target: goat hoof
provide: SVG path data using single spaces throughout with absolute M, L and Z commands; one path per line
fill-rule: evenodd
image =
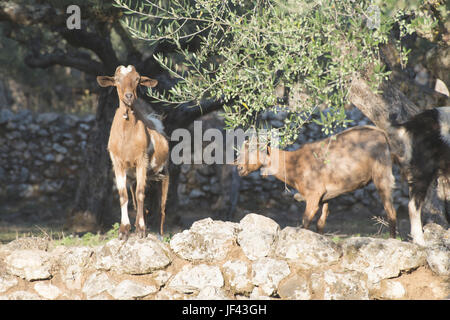
M 128 238 L 130 233 L 130 225 L 123 225 L 121 224 L 119 228 L 119 240 L 125 240 L 125 242 Z
M 141 239 L 145 238 L 146 237 L 146 233 L 145 229 L 143 229 L 137 228 L 136 230 L 137 236 Z

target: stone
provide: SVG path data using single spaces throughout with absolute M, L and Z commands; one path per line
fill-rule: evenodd
M 7 109 L 2 109 L 4 108 L 0 109 L 0 125 L 2 125 L 9 122 L 10 121 L 12 121 L 14 117 L 14 113 L 11 110 Z
M 153 273 L 153 278 L 157 285 L 160 287 L 164 286 L 172 276 L 172 273 L 168 272 L 164 270 L 158 270 Z
M 438 275 L 445 276 L 450 276 L 450 249 L 442 246 L 435 246 L 437 247 L 427 248 L 426 251 L 426 260 L 432 271 Z
M 170 264 L 171 261 L 168 255 L 168 250 L 162 242 L 153 236 L 149 235 L 146 239 L 129 238 L 126 242 L 116 239 L 111 240 L 99 249 L 96 254 L 95 267 L 99 270 L 112 270 L 129 274 L 147 274 L 165 267 Z
M 313 273 L 311 276 L 311 286 L 313 293 L 317 297 L 323 297 L 323 300 L 369 300 L 369 291 L 367 283 L 367 277 L 362 273 L 354 271 L 338 272 L 330 270 L 326 270 L 319 273 Z
M 231 289 L 236 293 L 241 294 L 249 293 L 253 290 L 253 285 L 249 276 L 249 269 L 246 262 L 239 260 L 233 260 L 225 262 L 222 267 L 224 275 L 228 282 Z
M 241 230 L 238 235 L 237 240 L 243 251 L 250 260 L 256 260 L 259 258 L 266 257 L 271 253 L 273 245 L 277 239 L 280 228 L 276 222 L 269 218 L 255 214 L 247 214 L 239 223 Z
M 142 284 L 129 280 L 124 280 L 117 285 L 109 289 L 108 292 L 114 299 L 121 300 L 128 300 L 142 298 L 150 294 L 158 292 L 158 290 L 155 286 L 151 285 L 146 285 Z
M 37 282 L 34 286 L 34 290 L 42 297 L 46 299 L 53 300 L 57 298 L 62 294 L 61 290 L 57 287 L 49 283 Z
M 189 197 L 191 199 L 197 199 L 205 196 L 206 195 L 205 192 L 204 192 L 199 189 L 194 189 L 190 192 Z
M 207 286 L 200 290 L 200 291 L 195 299 L 196 300 L 227 300 L 229 299 L 226 294 L 224 290 L 221 288 L 211 286 Z
M 39 114 L 36 118 L 36 121 L 38 124 L 47 125 L 57 120 L 58 120 L 59 116 L 57 113 L 51 112 L 49 113 L 43 113 Z
M 404 287 L 401 282 L 395 280 L 389 279 L 387 279 L 380 282 L 380 287 L 376 290 L 376 294 L 378 298 L 385 299 L 396 300 L 405 298 L 406 292 L 405 288 Z
M 56 143 L 52 145 L 52 149 L 59 153 L 64 154 L 68 153 L 68 149 L 64 147 L 57 143 Z
M 88 247 L 76 247 L 66 248 L 62 246 L 57 248 L 51 253 L 55 256 L 57 256 L 56 263 L 59 267 L 62 281 L 64 282 L 68 289 L 72 289 L 77 290 L 81 289 L 83 274 L 89 267 L 90 263 L 90 258 L 93 253 L 93 249 Z
M 45 251 L 39 250 L 28 250 L 20 250 L 14 251 L 5 259 L 7 270 L 10 274 L 17 276 L 29 281 L 38 280 L 45 280 L 51 278 L 52 274 L 51 273 L 52 266 L 51 259 L 51 255 Z
M 370 284 L 378 283 L 380 280 L 398 276 L 402 271 L 406 271 L 417 268 L 426 263 L 426 255 L 424 249 L 415 244 L 394 239 L 379 239 L 364 237 L 355 237 L 345 240 L 342 244 L 343 255 L 342 262 L 342 266 L 347 269 L 361 272 L 367 274 Z
M 18 284 L 18 280 L 14 277 L 9 275 L 3 274 L 4 275 L 0 275 L 0 293 L 6 292 L 7 291 Z
M 237 224 L 229 222 L 215 221 L 210 218 L 207 218 L 194 222 L 190 229 L 174 235 L 170 242 L 170 248 L 178 255 L 184 259 L 193 261 L 200 260 L 206 260 L 210 261 L 215 260 L 221 260 L 225 258 L 227 254 L 232 248 L 236 242 L 236 236 Z
M 25 291 L 19 290 L 4 296 L 0 296 L 0 300 L 42 300 L 42 298 L 38 295 L 37 294 Z
M 443 81 L 439 79 L 436 79 L 435 87 L 434 89 L 435 91 L 447 96 L 447 97 L 450 96 L 449 90 Z
M 262 288 L 258 287 L 254 287 L 254 288 L 251 293 L 249 297 L 252 300 L 269 300 L 271 299 L 265 292 Z
M 38 237 L 25 237 L 23 238 L 19 238 L 10 242 L 2 247 L 2 248 L 12 252 L 12 251 L 23 250 L 27 249 L 30 250 L 34 249 L 38 250 L 47 251 L 47 250 L 49 246 L 49 239 L 42 238 Z
M 17 150 L 22 151 L 26 149 L 27 148 L 27 144 L 23 141 L 16 141 L 18 142 L 14 143 L 13 147 Z
M 160 291 L 155 294 L 155 300 L 181 300 L 192 299 L 192 295 L 185 294 L 176 290 L 172 288 L 163 287 Z
M 208 286 L 220 288 L 224 285 L 224 280 L 222 274 L 218 266 L 210 266 L 205 264 L 195 265 L 196 266 L 189 265 L 185 265 L 172 279 L 169 283 L 167 287 L 174 289 L 179 292 L 186 293 L 190 293 L 198 291 Z
M 445 230 L 441 225 L 434 223 L 428 223 L 423 227 L 424 233 L 424 237 L 425 243 L 427 247 L 437 246 L 441 246 L 446 247 L 450 250 L 450 229 Z
M 290 269 L 286 261 L 282 260 L 278 260 L 271 258 L 263 257 L 265 258 L 260 258 L 252 263 L 252 283 L 260 288 L 266 296 L 271 296 L 275 294 L 277 290 L 278 285 L 281 280 L 290 274 Z
M 295 274 L 295 275 L 286 279 L 282 281 L 278 287 L 278 293 L 282 299 L 301 300 L 310 300 L 312 297 L 311 292 L 309 288 L 309 282 L 307 278 L 301 275 Z
M 96 300 L 100 294 L 110 291 L 115 287 L 115 283 L 110 280 L 108 276 L 105 273 L 97 272 L 92 274 L 88 278 L 84 284 L 82 291 L 86 296 L 87 299 L 93 299 L 95 296 Z
M 44 160 L 48 162 L 54 162 L 55 160 L 55 156 L 53 154 L 49 153 L 49 154 L 44 155 Z
M 339 247 L 330 239 L 324 236 L 300 227 L 285 227 L 280 233 L 278 241 L 275 248 L 276 256 L 293 262 L 305 269 L 322 265 L 328 265 L 338 261 L 341 255 Z

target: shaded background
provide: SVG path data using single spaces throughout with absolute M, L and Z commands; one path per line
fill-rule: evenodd
M 111 75 L 119 64 L 133 64 L 141 74 L 157 79 L 159 83 L 155 90 L 163 91 L 173 87 L 174 81 L 153 59 L 153 53 L 162 53 L 176 61 L 175 48 L 167 43 L 161 42 L 153 46 L 132 39 L 118 22 L 122 14 L 107 1 L 23 1 L 17 0 L 0 3 L 0 241 L 8 241 L 26 232 L 94 232 L 108 230 L 120 217 L 119 200 L 114 186 L 110 160 L 106 148 L 110 125 L 118 101 L 114 90 L 99 89 L 94 77 L 102 74 Z M 171 179 L 166 228 L 169 233 L 189 227 L 193 221 L 206 217 L 216 219 L 237 221 L 247 212 L 256 212 L 271 217 L 282 226 L 299 224 L 305 205 L 294 201 L 292 190 L 286 190 L 284 184 L 271 178 L 262 180 L 257 172 L 241 180 L 230 165 L 187 165 L 177 166 L 171 165 Z M 449 22 L 441 20 L 437 34 L 413 35 L 404 40 L 404 46 L 412 50 L 407 67 L 401 70 L 396 62 L 394 48 L 387 46 L 383 49 L 385 62 L 393 72 L 389 81 L 393 84 L 421 109 L 449 104 L 448 91 L 450 76 Z M 372 184 L 364 188 L 330 202 L 330 215 L 324 232 L 340 234 L 358 234 L 372 235 L 387 232 L 380 222 L 385 214 Z M 201 108 L 193 108 L 188 104 L 172 108 L 149 101 L 157 112 L 164 115 L 164 122 L 168 136 L 176 128 L 191 128 L 194 120 L 204 121 L 203 130 L 213 127 L 223 129 L 224 124 L 220 116 L 223 101 L 205 101 Z M 399 215 L 399 227 L 403 238 L 409 233 L 409 221 L 407 217 L 407 189 L 397 173 L 397 187 L 393 198 Z M 82 30 L 69 30 L 66 26 L 67 15 L 65 10 L 70 3 L 80 5 L 82 15 Z M 151 232 L 157 231 L 159 216 L 153 199 L 157 198 L 158 186 L 150 186 L 147 197 Z M 315 124 L 307 124 L 293 149 L 308 141 L 314 141 L 324 136 Z M 354 121 L 351 126 L 372 123 L 358 110 L 349 103 L 347 114 Z M 446 223 L 442 216 L 442 207 L 429 205 L 424 216 L 425 221 L 432 219 L 442 224 Z M 268 111 L 262 115 L 272 126 L 280 126 L 287 114 Z M 199 41 L 195 38 L 184 44 L 187 50 L 198 50 Z

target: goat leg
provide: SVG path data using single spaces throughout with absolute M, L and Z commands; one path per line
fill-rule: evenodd
M 328 202 L 325 202 L 322 207 L 322 213 L 317 223 L 317 231 L 319 234 L 323 234 L 323 230 L 326 222 L 327 217 L 329 213 L 328 206 Z
M 121 213 L 121 223 L 119 229 L 119 240 L 127 240 L 129 235 L 130 229 L 130 224 L 128 214 L 128 196 L 126 184 L 126 171 L 118 165 L 113 162 L 116 180 L 116 184 L 118 189 L 120 199 Z
M 165 210 L 167 197 L 169 185 L 169 180 L 168 169 L 167 172 L 165 176 L 162 181 L 161 203 L 161 214 L 160 233 L 161 237 L 163 236 L 164 230 L 163 230 L 165 219 Z
M 319 203 L 320 197 L 309 198 L 309 200 L 306 196 L 307 200 L 307 203 L 305 211 L 303 215 L 303 228 L 308 229 L 310 224 L 316 213 L 319 207 Z
M 136 186 L 137 208 L 137 212 L 135 224 L 137 234 L 141 238 L 145 238 L 146 229 L 143 210 L 145 195 L 145 191 L 146 175 L 147 171 L 146 166 L 139 166 L 136 168 L 137 188 Z

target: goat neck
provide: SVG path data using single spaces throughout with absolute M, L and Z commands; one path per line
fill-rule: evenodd
M 296 153 L 296 151 L 285 151 L 275 148 L 271 148 L 270 156 L 268 154 L 269 160 L 264 162 L 262 166 L 262 171 L 263 175 L 273 175 L 279 180 L 295 188 L 295 175 L 291 174 L 292 169 L 292 159 L 293 153 Z

